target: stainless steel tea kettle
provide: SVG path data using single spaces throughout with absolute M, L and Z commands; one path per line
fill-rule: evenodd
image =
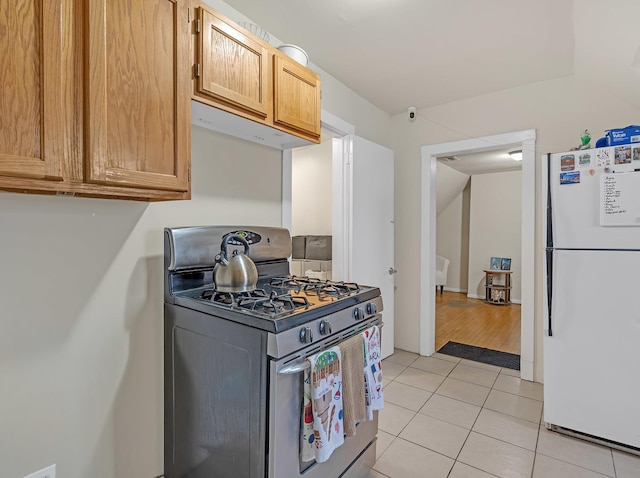
M 252 259 L 248 256 L 249 248 L 249 243 L 242 237 L 235 234 L 231 234 L 225 237 L 221 245 L 221 252 L 215 257 L 216 263 L 214 270 L 215 291 L 234 293 L 255 291 L 258 277 L 257 269 Z M 239 254 L 237 250 L 233 251 L 231 258 L 228 257 L 228 243 L 233 240 L 238 242 L 244 246 L 244 252 Z

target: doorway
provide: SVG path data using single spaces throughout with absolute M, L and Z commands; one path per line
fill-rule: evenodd
M 534 277 L 535 255 L 535 129 L 426 146 L 421 148 L 422 166 L 421 228 L 421 240 L 420 263 L 421 267 L 420 284 L 421 295 L 420 302 L 420 355 L 432 355 L 435 351 L 435 247 L 436 235 L 435 231 L 436 207 L 436 161 L 437 157 L 486 151 L 513 146 L 523 151 L 522 172 L 522 233 L 521 240 L 522 262 L 521 282 L 522 286 L 521 325 L 521 378 L 533 381 L 534 349 L 534 293 L 535 281 Z
M 442 268 L 447 265 L 445 293 L 436 291 L 435 306 L 436 325 L 435 334 L 435 351 L 451 342 L 520 355 L 521 241 L 521 195 L 522 169 L 520 161 L 515 161 L 509 153 L 512 147 L 479 153 L 437 158 L 436 243 L 437 264 Z M 496 266 L 489 261 L 494 256 L 499 269 L 501 257 L 509 273 L 488 276 L 497 287 L 487 289 L 485 271 Z M 499 288 L 509 275 L 509 289 Z M 440 284 L 445 279 L 444 271 L 438 274 Z
M 322 129 L 331 139 L 332 174 L 331 201 L 332 269 L 331 275 L 333 280 L 341 280 L 379 287 L 384 303 L 383 318 L 385 326 L 382 331 L 382 356 L 392 355 L 394 348 L 394 269 L 393 173 L 393 151 L 354 135 L 353 127 L 323 111 L 322 116 Z M 282 198 L 283 210 L 282 225 L 292 231 L 293 149 L 283 150 Z

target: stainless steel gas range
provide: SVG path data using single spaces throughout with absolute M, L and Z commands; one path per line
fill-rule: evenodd
M 210 226 L 165 229 L 164 263 L 165 267 L 164 349 L 165 385 L 165 478 L 312 478 L 365 477 L 374 462 L 377 428 L 377 411 L 373 421 L 359 422 L 355 436 L 349 436 L 325 463 L 303 462 L 300 455 L 303 373 L 307 356 L 333 346 L 374 325 L 382 325 L 382 301 L 379 288 L 350 283 L 326 281 L 289 275 L 288 258 L 291 254 L 291 238 L 287 229 L 262 227 Z M 215 256 L 219 254 L 222 241 L 230 234 L 241 235 L 249 244 L 249 256 L 256 265 L 259 276 L 256 290 L 240 293 L 223 293 L 216 291 L 214 281 Z

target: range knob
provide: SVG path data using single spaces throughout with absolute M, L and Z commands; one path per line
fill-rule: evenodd
M 367 313 L 371 315 L 376 314 L 377 310 L 377 307 L 375 303 L 369 303 L 366 305 L 366 309 Z
M 331 324 L 328 320 L 322 320 L 319 324 L 319 333 L 322 335 L 327 335 L 332 333 Z
M 301 329 L 299 339 L 300 337 L 300 342 L 307 344 L 312 342 L 313 340 L 313 336 L 311 328 L 307 327 L 304 327 L 306 328 Z
M 354 309 L 353 314 L 354 319 L 357 320 L 363 320 L 365 317 L 365 312 L 364 308 L 360 307 Z

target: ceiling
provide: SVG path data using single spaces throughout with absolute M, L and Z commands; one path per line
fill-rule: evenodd
M 498 150 L 437 158 L 438 162 L 468 175 L 491 173 L 522 170 L 522 161 L 516 161 L 509 156 L 509 152 L 517 148 L 511 147 L 511 148 Z
M 307 51 L 311 62 L 389 114 L 406 113 L 408 107 L 426 108 L 524 85 L 579 74 L 598 82 L 640 107 L 640 40 L 636 24 L 640 14 L 640 2 L 636 0 L 618 0 L 614 3 L 591 0 L 223 0 L 230 6 L 246 16 L 283 42 L 295 44 Z
M 279 42 L 297 44 L 309 54 L 311 67 L 317 66 L 390 115 L 405 113 L 410 106 L 423 109 L 533 83 L 570 76 L 581 76 L 640 109 L 640 39 L 636 24 L 640 14 L 640 0 L 618 0 L 614 3 L 597 0 L 223 0 L 230 6 L 270 33 L 275 47 Z M 458 156 L 459 160 L 440 162 L 467 174 L 476 174 L 520 169 L 520 165 L 508 157 L 506 150 Z

